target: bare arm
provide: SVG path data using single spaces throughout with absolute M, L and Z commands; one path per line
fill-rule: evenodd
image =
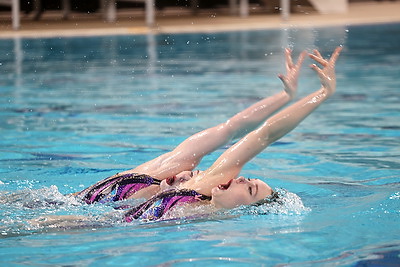
M 188 181 L 185 186 L 195 189 L 204 194 L 210 194 L 212 188 L 219 184 L 228 182 L 231 178 L 236 178 L 244 165 L 269 145 L 283 136 L 292 130 L 304 119 L 310 114 L 334 93 L 336 88 L 335 63 L 340 53 L 341 48 L 337 48 L 334 52 L 330 60 L 323 59 L 319 52 L 315 50 L 313 55 L 309 56 L 324 67 L 321 69 L 314 64 L 312 67 L 318 75 L 321 81 L 321 88 L 318 90 L 278 113 L 266 121 L 258 128 L 247 135 L 221 155 L 216 161 L 199 179 Z
M 301 53 L 296 64 L 292 63 L 291 50 L 286 50 L 286 75 L 278 75 L 284 85 L 284 90 L 270 97 L 264 99 L 256 103 L 227 120 L 227 121 L 216 126 L 205 130 L 193 135 L 184 141 L 172 151 L 162 155 L 155 159 L 145 163 L 137 167 L 132 171 L 144 173 L 151 175 L 159 179 L 164 179 L 185 170 L 191 170 L 195 168 L 203 157 L 219 148 L 232 140 L 239 138 L 258 127 L 270 115 L 290 101 L 295 95 L 297 91 L 297 83 L 299 71 L 305 56 L 305 52 Z
M 270 97 L 264 99 L 254 104 L 248 108 L 237 114 L 230 119 L 226 121 L 225 125 L 231 129 L 232 135 L 229 141 L 242 137 L 256 128 L 267 118 L 274 112 L 286 104 L 295 97 L 297 92 L 298 78 L 301 66 L 304 60 L 306 53 L 303 51 L 299 56 L 296 64 L 293 63 L 292 58 L 292 52 L 289 48 L 285 50 L 286 75 L 280 74 L 278 76 L 284 84 L 284 90 Z

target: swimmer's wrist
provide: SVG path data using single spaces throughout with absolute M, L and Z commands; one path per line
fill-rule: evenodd
M 328 98 L 334 94 L 335 93 L 335 89 L 331 88 L 332 87 L 327 87 L 323 85 L 322 85 L 320 89 L 321 95 L 322 96 L 326 98 Z
M 289 92 L 288 90 L 284 89 L 283 88 L 282 93 L 284 96 L 285 97 L 286 97 L 288 102 L 291 101 L 295 98 L 296 94 L 296 92 Z

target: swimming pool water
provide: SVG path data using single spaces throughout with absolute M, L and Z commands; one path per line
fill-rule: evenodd
M 400 244 L 400 181 L 399 174 L 400 98 L 399 61 L 400 24 L 218 33 L 30 39 L 0 39 L 0 235 L 0 266 L 31 265 L 38 266 L 61 265 L 95 266 L 102 265 L 216 265 L 233 264 L 239 266 L 255 265 L 352 266 L 399 264 Z M 262 179 L 275 187 L 282 187 L 300 196 L 306 208 L 296 207 L 267 214 L 254 214 L 239 211 L 223 216 L 151 223 L 96 225 L 79 229 L 62 229 L 28 230 L 24 221 L 45 214 L 100 214 L 110 211 L 110 207 L 100 205 L 86 206 L 74 202 L 62 195 L 74 192 L 116 172 L 128 169 L 171 149 L 191 133 L 221 122 L 258 99 L 277 92 L 281 87 L 277 74 L 283 71 L 283 46 L 292 47 L 297 55 L 300 50 L 318 48 L 327 56 L 337 45 L 345 45 L 337 66 L 338 86 L 336 94 L 290 134 L 263 152 L 243 170 L 242 175 Z M 302 72 L 299 87 L 299 97 L 318 89 L 319 84 L 315 74 L 305 66 Z M 200 169 L 208 167 L 223 149 L 203 159 Z

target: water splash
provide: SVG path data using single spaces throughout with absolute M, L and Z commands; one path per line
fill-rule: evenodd
M 39 208 L 62 207 L 75 206 L 80 204 L 74 197 L 66 196 L 59 192 L 57 186 L 53 185 L 52 186 L 39 189 L 32 189 L 28 188 L 14 192 L 0 192 L 0 205 L 8 205 L 15 208 L 25 208 L 32 209 Z
M 294 193 L 288 191 L 284 189 L 278 188 L 277 187 L 276 192 L 278 192 L 279 196 L 278 200 L 270 203 L 259 206 L 242 206 L 232 211 L 234 213 L 256 215 L 274 214 L 293 215 L 300 215 L 311 211 L 311 208 L 305 207 L 300 197 Z
M 392 200 L 399 199 L 400 199 L 400 192 L 397 192 L 393 194 L 388 198 Z
M 53 186 L 36 189 L 28 188 L 11 192 L 0 191 L 0 236 L 5 237 L 31 234 L 40 231 L 57 228 L 61 229 L 70 228 L 98 226 L 98 216 L 113 209 L 106 205 L 93 205 L 89 206 L 82 203 L 74 197 L 69 195 L 64 195 L 58 190 L 57 186 Z M 101 223 L 109 223 L 106 219 Z

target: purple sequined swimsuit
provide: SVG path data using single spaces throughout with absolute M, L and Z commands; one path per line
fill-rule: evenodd
M 196 202 L 204 200 L 211 200 L 211 197 L 201 194 L 193 190 L 185 189 L 176 190 L 175 188 L 170 190 L 164 191 L 154 196 L 145 202 L 131 209 L 124 214 L 124 218 L 126 222 L 130 222 L 137 219 L 147 220 L 151 221 L 158 220 L 174 207 L 185 204 L 190 203 Z
M 105 179 L 85 189 L 77 194 L 76 196 L 84 201 L 88 204 L 91 204 L 97 202 L 103 202 L 118 201 L 126 199 L 138 191 L 151 185 L 160 185 L 161 181 L 144 174 L 130 173 L 132 174 L 125 174 L 112 176 Z

